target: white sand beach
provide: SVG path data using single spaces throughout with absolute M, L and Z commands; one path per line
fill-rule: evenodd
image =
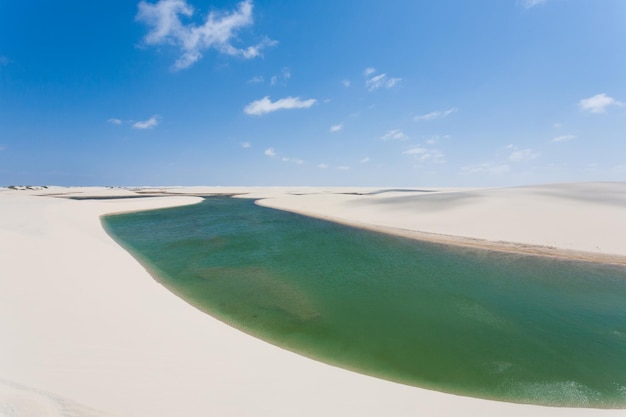
M 197 203 L 201 199 L 189 195 L 99 200 L 69 200 L 58 196 L 138 196 L 136 190 L 104 188 L 50 188 L 43 190 L 0 190 L 0 417 L 87 417 L 256 416 L 529 416 L 626 416 L 626 411 L 540 407 L 483 400 L 440 393 L 372 378 L 310 360 L 253 338 L 193 308 L 154 281 L 147 271 L 103 230 L 99 217 L 103 214 Z M 530 246 L 563 253 L 574 253 L 619 263 L 626 255 L 626 183 L 587 183 L 498 189 L 430 190 L 397 190 L 342 188 L 262 188 L 206 187 L 145 189 L 141 192 L 164 191 L 170 194 L 237 193 L 246 198 L 267 198 L 258 204 L 396 233 L 415 233 L 418 238 L 441 236 L 460 242 L 508 242 L 503 248 Z
M 261 205 L 419 239 L 487 248 L 491 249 L 560 256 L 603 262 L 626 263 L 626 248 L 621 237 L 626 231 L 626 183 L 580 183 L 491 189 L 438 190 L 434 189 L 365 191 L 362 195 L 336 194 L 283 195 L 260 201 Z

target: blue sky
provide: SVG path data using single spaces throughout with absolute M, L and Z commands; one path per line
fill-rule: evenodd
M 115 185 L 238 185 L 495 186 L 574 181 L 626 181 L 626 0 L 573 0 L 303 1 L 111 0 L 106 2 L 33 0 L 0 2 L 0 184 Z

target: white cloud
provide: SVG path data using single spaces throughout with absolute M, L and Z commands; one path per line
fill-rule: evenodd
M 445 155 L 440 150 L 424 148 L 425 147 L 415 146 L 404 151 L 403 154 L 411 155 L 415 157 L 419 162 L 428 162 L 437 163 L 441 164 L 446 163 Z
M 326 163 L 321 163 L 316 166 L 321 169 L 325 169 L 329 167 L 328 166 Z
M 337 132 L 342 130 L 343 128 L 343 123 L 340 123 L 336 125 L 332 125 L 329 129 L 330 132 Z
M 291 78 L 291 73 L 289 68 L 283 68 L 280 74 L 272 76 L 270 79 L 270 85 L 275 85 L 280 83 L 281 85 L 285 85 L 287 80 Z
M 262 76 L 256 76 L 247 81 L 250 84 L 254 84 L 263 83 L 264 81 L 264 77 Z
M 511 153 L 509 157 L 509 160 L 519 162 L 517 161 L 522 161 L 527 159 L 531 159 L 535 157 L 531 149 L 525 149 L 521 150 L 518 150 Z
M 363 73 L 365 77 L 366 77 L 376 72 L 376 69 L 372 67 L 369 67 L 365 69 Z
M 346 171 L 350 169 L 350 167 L 348 166 L 338 166 L 337 169 L 338 170 Z
M 443 111 L 435 111 L 422 115 L 415 116 L 414 119 L 416 121 L 427 121 L 431 120 L 444 118 L 454 113 L 458 110 L 456 107 L 453 107 Z
M 140 129 L 150 129 L 157 126 L 159 123 L 159 115 L 155 115 L 150 118 L 150 119 L 143 121 L 139 121 L 133 124 L 133 128 Z
M 244 108 L 244 113 L 251 115 L 261 115 L 283 109 L 290 109 L 309 108 L 318 101 L 314 99 L 302 100 L 298 97 L 288 97 L 272 102 L 269 98 L 269 96 L 265 96 L 263 99 L 257 100 L 250 103 Z
M 604 92 L 591 97 L 580 100 L 578 104 L 580 109 L 583 111 L 588 111 L 592 113 L 603 113 L 607 107 L 612 106 L 623 106 L 623 103 L 613 98 L 608 96 Z
M 291 162 L 295 163 L 299 165 L 303 165 L 304 163 L 303 159 L 295 158 L 284 157 L 280 159 L 284 162 Z
M 404 140 L 408 139 L 408 136 L 400 130 L 398 129 L 392 129 L 394 130 L 389 130 L 386 134 L 380 137 L 379 139 L 384 141 L 393 140 Z
M 278 42 L 266 38 L 256 45 L 240 48 L 234 47 L 230 42 L 237 37 L 235 33 L 241 28 L 252 25 L 253 21 L 252 14 L 253 5 L 251 0 L 245 0 L 239 3 L 237 9 L 231 12 L 211 12 L 201 26 L 190 23 L 186 24 L 181 21 L 180 17 L 191 18 L 194 13 L 193 7 L 184 0 L 159 0 L 155 5 L 142 0 L 139 4 L 136 20 L 145 23 L 150 29 L 143 41 L 148 45 L 173 45 L 180 48 L 181 55 L 175 63 L 174 68 L 178 70 L 186 68 L 200 59 L 204 50 L 213 48 L 224 54 L 243 57 L 249 59 L 261 55 L 261 50 L 266 47 L 274 45 Z
M 424 142 L 430 145 L 433 145 L 440 142 L 442 140 L 446 140 L 451 138 L 451 136 L 449 135 L 444 135 L 442 136 L 438 135 L 433 135 Z
M 372 91 L 383 86 L 384 82 L 385 77 L 386 79 L 386 74 L 382 74 L 376 75 L 366 80 L 366 85 L 370 91 Z
M 510 166 L 506 164 L 486 163 L 481 163 L 483 164 L 478 164 L 466 166 L 461 168 L 461 174 L 468 175 L 484 173 L 491 175 L 501 175 L 510 172 Z
M 507 146 L 507 149 L 511 149 L 512 151 L 508 159 L 514 162 L 520 162 L 525 160 L 536 159 L 539 155 L 538 153 L 529 148 L 525 149 L 520 149 L 516 146 L 511 144 Z
M 300 165 L 304 164 L 304 160 L 297 158 L 293 158 L 285 156 L 281 156 L 276 152 L 274 148 L 268 148 L 264 151 L 264 155 L 265 155 L 271 158 L 276 158 L 283 162 L 292 162 L 297 164 Z
M 116 125 L 121 125 L 122 121 L 119 119 L 115 118 L 111 118 L 107 120 L 108 123 Z
M 401 81 L 401 78 L 391 78 L 387 80 L 384 87 L 391 88 Z
M 418 155 L 422 154 L 427 152 L 427 150 L 428 149 L 417 146 L 412 148 L 411 148 L 403 152 L 403 154 Z
M 383 74 L 376 75 L 366 79 L 366 86 L 369 92 L 376 90 L 380 88 L 391 88 L 401 81 L 401 78 L 389 78 L 386 73 L 381 73 Z
M 528 9 L 539 5 L 545 4 L 548 1 L 546 0 L 521 0 L 521 3 L 523 7 Z
M 560 136 L 554 137 L 552 140 L 552 142 L 562 142 L 569 141 L 576 138 L 576 136 L 574 135 L 562 135 Z
M 341 81 L 342 85 L 347 88 L 350 87 L 351 83 L 351 81 L 346 79 Z
M 369 157 L 365 157 L 361 159 L 360 162 L 361 163 L 366 163 L 370 161 L 370 158 Z
M 250 142 L 243 142 L 242 144 L 241 142 L 241 147 L 245 149 L 247 149 L 251 147 L 252 146 Z

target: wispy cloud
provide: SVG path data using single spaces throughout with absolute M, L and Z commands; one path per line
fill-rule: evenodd
M 537 157 L 537 154 L 530 149 L 522 149 L 514 151 L 509 155 L 509 160 L 517 162 L 530 159 L 533 159 Z
M 436 135 L 432 136 L 424 142 L 430 145 L 433 145 L 440 142 L 442 139 L 445 140 L 450 139 L 450 135 L 445 135 L 441 136 L 439 135 Z
M 270 85 L 275 85 L 279 84 L 284 85 L 286 84 L 287 80 L 291 78 L 291 73 L 289 68 L 283 68 L 280 74 L 272 76 L 270 79 Z
M 403 152 L 403 154 L 410 155 L 414 157 L 418 161 L 423 163 L 428 162 L 440 164 L 443 164 L 447 162 L 444 155 L 442 151 L 435 149 L 431 149 L 419 146 L 415 146 L 410 148 Z
M 569 141 L 576 138 L 576 136 L 574 135 L 562 135 L 560 136 L 555 137 L 550 141 L 555 142 L 562 142 Z
M 397 84 L 402 78 L 391 78 L 387 77 L 387 75 L 383 73 L 372 77 L 366 80 L 366 87 L 370 92 L 378 89 L 382 87 L 391 88 Z
M 237 31 L 253 24 L 252 12 L 253 6 L 252 0 L 245 0 L 239 3 L 236 10 L 229 12 L 210 12 L 202 26 L 198 26 L 192 23 L 185 23 L 181 22 L 181 16 L 188 19 L 194 15 L 194 8 L 184 0 L 161 0 L 153 4 L 142 0 L 139 4 L 136 20 L 145 23 L 150 29 L 143 42 L 148 45 L 174 45 L 180 49 L 181 55 L 173 65 L 176 70 L 187 68 L 201 58 L 204 50 L 212 48 L 226 55 L 239 56 L 247 59 L 259 56 L 263 48 L 277 44 L 277 42 L 266 38 L 256 45 L 240 48 L 233 46 L 231 42 L 235 39 Z
M 263 83 L 264 81 L 264 77 L 262 76 L 255 76 L 253 77 L 247 81 L 247 83 L 252 84 L 256 84 Z
M 514 145 L 511 144 L 506 147 L 512 151 L 509 155 L 509 160 L 515 162 L 519 162 L 527 160 L 536 159 L 540 154 L 529 148 L 521 149 Z
M 452 107 L 448 109 L 441 111 L 434 111 L 426 114 L 415 116 L 414 119 L 416 121 L 429 121 L 431 120 L 444 118 L 458 111 L 457 107 Z
M 328 165 L 325 163 L 321 163 L 317 165 L 317 168 L 324 169 L 328 168 Z
M 1 145 L 0 146 L 0 151 L 4 151 L 6 149 L 5 146 Z
M 108 123 L 116 125 L 120 125 L 122 124 L 122 120 L 117 118 L 109 118 L 107 121 Z
M 242 148 L 247 149 L 251 147 L 252 146 L 250 142 L 242 142 L 241 145 Z
M 528 9 L 529 9 L 536 6 L 544 4 L 548 1 L 546 0 L 520 0 L 521 5 L 525 8 Z
M 398 129 L 392 129 L 394 130 L 390 130 L 385 134 L 378 139 L 385 141 L 392 140 L 404 140 L 408 139 L 408 137 L 405 133 Z
M 341 165 L 343 166 L 339 166 L 338 165 L 337 170 L 346 171 L 350 169 L 350 167 L 349 166 Z
M 369 157 L 365 157 L 363 158 L 358 162 L 363 163 L 367 163 L 371 160 L 370 159 Z
M 273 148 L 268 148 L 264 151 L 264 155 L 271 158 L 282 161 L 283 162 L 290 162 L 294 163 L 298 165 L 303 165 L 305 161 L 299 158 L 294 158 L 286 156 L 282 156 Z
M 161 118 L 157 115 L 153 115 L 150 119 L 143 121 L 139 121 L 133 124 L 133 128 L 140 129 L 150 129 L 156 127 L 159 123 L 159 119 Z
M 345 87 L 347 88 L 351 86 L 351 81 L 347 79 L 345 79 L 341 81 L 341 84 Z
M 477 164 L 465 166 L 461 168 L 461 173 L 464 175 L 468 175 L 485 173 L 491 175 L 500 175 L 508 173 L 511 169 L 509 165 L 505 164 L 491 163 L 480 163 L 482 164 Z
M 583 111 L 587 111 L 593 113 L 603 113 L 607 107 L 614 106 L 623 106 L 623 103 L 611 97 L 606 95 L 605 93 L 601 93 L 585 99 L 580 100 L 578 104 L 579 108 Z
M 333 132 L 338 132 L 342 130 L 343 128 L 343 123 L 340 123 L 336 125 L 332 125 L 329 129 L 329 131 L 335 133 Z
M 269 95 L 263 98 L 252 102 L 245 106 L 244 111 L 246 114 L 259 116 L 268 113 L 284 109 L 297 109 L 308 108 L 314 105 L 318 101 L 314 99 L 302 100 L 298 97 L 286 97 L 273 102 L 269 99 Z
M 375 75 L 376 71 L 374 68 L 366 68 L 364 71 L 364 75 L 366 79 L 365 83 L 366 87 L 370 92 L 376 90 L 380 88 L 391 88 L 398 84 L 402 79 L 400 78 L 396 78 L 388 77 L 386 73 Z
M 283 157 L 282 156 L 281 161 L 286 162 L 290 162 L 295 163 L 298 165 L 302 165 L 304 164 L 304 160 L 297 158 Z

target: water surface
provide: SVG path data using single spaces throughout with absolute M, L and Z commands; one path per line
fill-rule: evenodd
M 105 217 L 106 230 L 153 272 L 156 279 L 185 300 L 222 321 L 279 346 L 331 364 L 402 383 L 464 395 L 524 403 L 565 406 L 613 408 L 626 408 L 626 272 L 625 268 L 424 243 L 256 206 L 251 200 L 218 197 L 190 206 Z

